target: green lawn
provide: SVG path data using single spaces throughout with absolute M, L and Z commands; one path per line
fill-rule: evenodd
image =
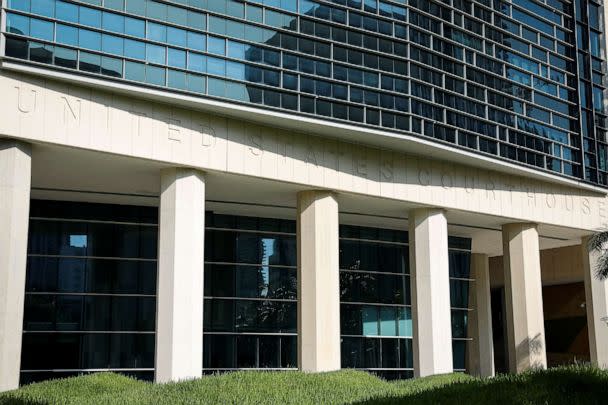
M 217 404 L 429 404 L 437 405 L 446 404 L 476 405 L 481 404 L 563 404 L 568 405 L 608 403 L 608 372 L 587 367 L 573 366 L 544 371 L 532 372 L 517 376 L 500 376 L 493 379 L 480 380 L 461 374 L 454 374 L 404 381 L 388 382 L 363 372 L 345 370 L 338 372 L 322 374 L 304 374 L 297 372 L 241 372 L 205 377 L 199 380 L 173 384 L 157 385 L 139 381 L 112 373 L 102 373 L 34 384 L 0 395 L 0 404 L 190 404 L 194 403 Z

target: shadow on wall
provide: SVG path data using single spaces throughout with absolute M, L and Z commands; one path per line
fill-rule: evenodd
M 496 378 L 482 380 L 478 379 L 434 388 L 432 383 L 428 384 L 427 388 L 414 389 L 411 393 L 399 396 L 374 398 L 356 403 L 356 405 L 387 405 L 391 404 L 426 405 L 463 405 L 487 405 L 518 404 L 543 405 L 547 404 L 556 405 L 562 405 L 605 404 L 608 397 L 608 373 L 589 367 L 577 367 L 571 366 L 560 368 L 526 373 L 518 375 L 500 375 Z
M 532 338 L 527 338 L 520 342 L 516 351 L 517 355 L 517 363 L 522 369 L 531 368 L 545 368 L 546 366 L 540 359 L 545 357 L 544 353 L 545 349 L 545 341 L 543 336 L 540 333 Z

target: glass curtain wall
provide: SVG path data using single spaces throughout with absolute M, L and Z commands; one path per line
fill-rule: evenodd
M 31 204 L 30 215 L 21 374 L 21 384 L 44 379 L 57 378 L 94 370 L 113 370 L 147 379 L 152 379 L 154 364 L 157 252 L 157 208 L 44 201 L 33 200 Z
M 297 369 L 297 266 L 295 222 L 285 220 L 221 215 L 209 213 L 206 218 L 204 332 L 204 373 L 249 368 L 280 369 Z
M 31 204 L 21 378 L 22 383 L 100 370 L 112 370 L 152 380 L 154 369 L 158 216 L 157 208 L 33 200 Z M 297 263 L 295 221 L 207 213 L 206 222 L 203 372 L 207 373 L 243 369 L 297 369 Z M 408 239 L 407 232 L 342 225 L 340 229 L 340 270 L 342 366 L 373 371 L 387 378 L 410 378 L 413 374 Z M 468 308 L 470 240 L 450 238 L 450 267 L 455 369 L 465 370 Z
M 193 95 L 218 98 L 401 133 L 411 133 L 482 154 L 606 186 L 608 180 L 605 108 L 603 104 L 605 60 L 601 2 L 590 0 L 563 1 L 559 0 L 444 0 L 439 2 L 426 0 L 178 0 L 170 1 L 142 0 L 8 0 L 5 4 L 5 57 L 60 69 Z
M 368 370 L 388 379 L 413 378 L 413 362 L 411 300 L 409 265 L 408 232 L 342 225 L 340 229 L 340 279 L 341 303 L 342 367 Z M 452 313 L 453 359 L 455 370 L 466 371 L 466 345 L 469 340 L 467 326 L 469 308 L 468 303 L 470 255 L 470 240 L 449 237 L 450 288 Z

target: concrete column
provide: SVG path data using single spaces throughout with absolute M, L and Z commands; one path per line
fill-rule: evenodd
M 468 353 L 468 370 L 471 375 L 486 377 L 494 376 L 495 371 L 494 366 L 492 319 L 490 287 L 489 262 L 488 255 L 484 254 L 475 253 L 471 255 L 471 276 L 475 281 L 471 284 L 472 288 L 469 292 L 469 306 L 474 309 L 469 313 L 468 323 L 469 337 L 474 339 L 469 342 Z
M 537 228 L 535 224 L 516 223 L 503 226 L 503 255 L 505 283 L 506 314 L 507 326 L 507 342 L 509 362 L 509 368 L 512 373 L 518 373 L 531 368 L 547 368 L 544 323 L 539 243 Z
M 15 141 L 0 139 L 0 392 L 18 388 L 20 367 L 24 301 L 29 214 L 31 179 L 31 149 L 30 145 Z
M 586 305 L 590 352 L 590 359 L 593 364 L 604 369 L 608 368 L 608 326 L 601 318 L 608 316 L 608 281 L 596 279 L 596 270 L 597 262 L 600 256 L 598 252 L 589 252 L 587 249 L 588 238 L 583 238 L 581 247 L 582 251 L 584 278 L 585 283 Z
M 453 371 L 449 270 L 447 223 L 444 211 L 439 209 L 417 209 L 409 213 L 409 247 L 412 314 L 413 326 L 413 349 L 414 373 L 416 377 L 420 377 L 437 374 L 449 373 Z
M 322 191 L 303 191 L 298 194 L 297 213 L 298 301 L 298 362 L 300 370 L 308 372 L 319 372 L 339 370 L 341 366 L 340 345 L 340 306 L 339 283 L 339 232 L 338 205 L 334 193 Z
M 203 364 L 202 358 L 203 342 L 203 287 L 204 253 L 205 185 L 203 174 L 195 170 L 178 168 L 161 170 L 161 185 L 159 231 L 158 278 L 157 297 L 156 364 L 155 381 L 160 382 L 177 381 L 201 377 Z

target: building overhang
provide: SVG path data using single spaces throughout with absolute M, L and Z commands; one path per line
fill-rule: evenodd
M 3 59 L 0 66 L 4 69 L 39 76 L 113 92 L 118 94 L 150 100 L 172 105 L 271 126 L 301 133 L 334 138 L 339 140 L 421 156 L 440 161 L 446 161 L 523 177 L 607 195 L 608 190 L 582 181 L 565 177 L 506 161 L 500 158 L 469 151 L 411 134 L 399 133 L 290 113 L 211 98 L 207 96 L 193 96 L 172 91 L 149 87 L 142 84 L 130 84 L 82 74 L 74 74 L 60 70 L 50 69 L 44 66 L 36 66 Z

